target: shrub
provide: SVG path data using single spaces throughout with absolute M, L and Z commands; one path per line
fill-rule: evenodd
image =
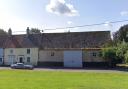
M 128 43 L 124 42 L 122 42 L 122 43 L 117 45 L 116 56 L 124 62 L 125 60 L 125 55 L 128 49 Z
M 114 47 L 109 47 L 111 48 L 106 48 L 102 49 L 101 56 L 108 61 L 110 66 L 115 66 L 118 60 L 117 56 L 116 55 L 116 50 L 118 50 Z
M 125 54 L 125 63 L 128 64 L 128 50 Z

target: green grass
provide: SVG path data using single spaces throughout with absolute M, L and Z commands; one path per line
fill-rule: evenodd
M 22 70 L 0 70 L 0 89 L 128 89 L 128 73 L 98 73 L 76 72 L 67 72 L 49 71 L 40 71 Z

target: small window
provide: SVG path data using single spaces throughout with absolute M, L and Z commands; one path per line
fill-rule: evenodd
M 13 50 L 11 48 L 10 53 L 13 54 Z
M 54 52 L 51 52 L 51 56 L 54 56 Z
M 0 58 L 0 62 L 2 62 L 2 58 Z
M 96 53 L 94 52 L 91 54 L 95 57 L 96 57 Z
M 27 57 L 27 62 L 30 63 L 30 57 Z
M 30 49 L 27 49 L 27 54 L 30 54 Z

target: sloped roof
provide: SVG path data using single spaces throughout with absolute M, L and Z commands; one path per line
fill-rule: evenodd
M 98 48 L 102 47 L 102 45 L 110 41 L 111 39 L 110 35 L 110 31 L 94 31 L 92 32 L 78 32 L 62 33 L 47 33 L 37 34 L 33 34 L 25 35 L 27 34 L 19 35 L 4 36 L 0 36 L 0 47 L 3 48 L 31 48 L 36 47 L 42 49 L 54 49 L 58 48 L 56 49 L 71 48 Z
M 4 45 L 7 38 L 7 36 L 0 36 L 0 48 L 4 48 Z
M 30 41 L 26 35 L 13 35 L 9 37 L 10 36 L 8 36 L 4 43 L 4 48 L 32 48 L 36 46 Z
M 43 33 L 42 35 L 40 34 L 30 35 L 29 37 L 34 44 L 35 42 L 35 45 L 39 47 L 44 49 L 53 48 L 98 48 L 102 47 L 102 45 L 110 41 L 111 39 L 110 35 L 110 31 L 94 31 L 92 32 L 78 32 L 62 33 Z

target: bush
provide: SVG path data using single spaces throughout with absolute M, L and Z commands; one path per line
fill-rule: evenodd
M 118 59 L 116 55 L 116 50 L 118 50 L 114 47 L 109 47 L 111 48 L 106 48 L 102 49 L 101 56 L 109 62 L 109 66 L 113 67 L 114 65 L 115 67 L 116 63 L 118 63 Z
M 125 63 L 128 64 L 128 50 L 125 54 Z
M 124 42 L 122 42 L 122 43 L 117 45 L 116 56 L 124 62 L 125 62 L 125 55 L 128 49 L 128 43 Z

